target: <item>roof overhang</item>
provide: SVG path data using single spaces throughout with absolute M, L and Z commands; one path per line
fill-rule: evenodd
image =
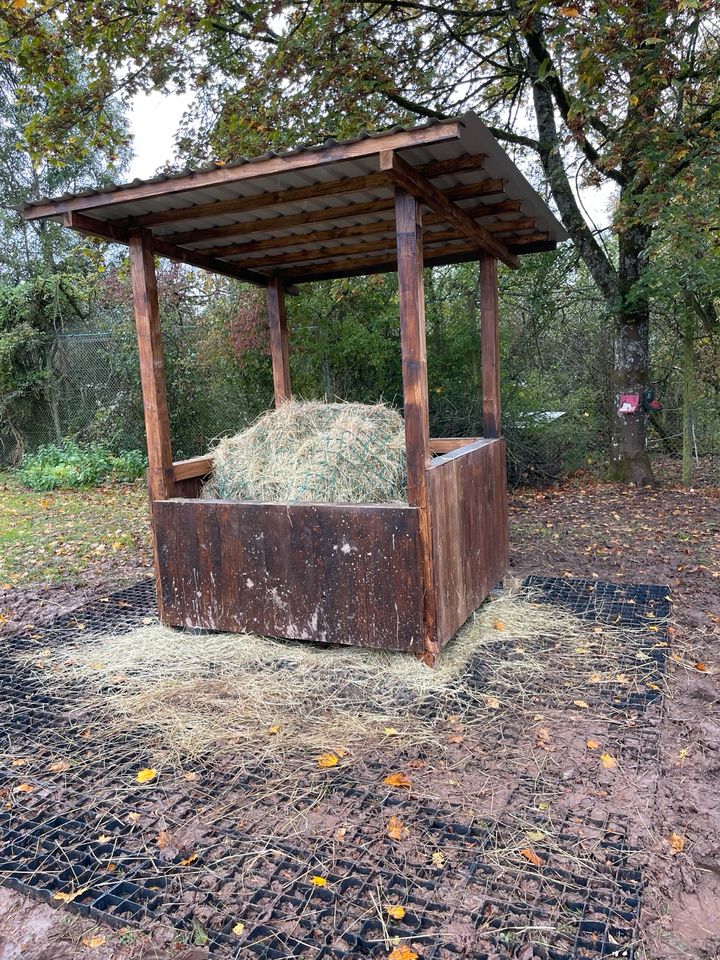
M 467 261 L 489 252 L 513 267 L 519 254 L 551 249 L 567 237 L 565 230 L 477 116 L 469 112 L 460 118 L 324 144 L 211 167 L 34 202 L 24 208 L 26 219 L 48 218 L 95 237 L 125 244 L 139 229 L 152 236 L 153 248 L 158 255 L 264 286 L 270 276 L 281 276 L 287 284 L 396 270 L 394 193 L 397 186 L 415 194 L 429 210 L 423 221 L 424 264 L 435 265 Z

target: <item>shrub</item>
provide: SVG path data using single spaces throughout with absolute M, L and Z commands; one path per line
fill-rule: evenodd
M 108 481 L 130 482 L 142 476 L 146 468 L 145 456 L 138 449 L 115 454 L 100 444 L 79 444 L 73 441 L 66 441 L 61 444 L 53 444 L 42 446 L 34 453 L 26 456 L 16 474 L 17 479 L 28 488 L 38 491 L 46 491 L 61 488 L 73 488 L 98 485 Z

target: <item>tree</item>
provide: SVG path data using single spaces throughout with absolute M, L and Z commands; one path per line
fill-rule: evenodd
M 223 0 L 158 4 L 117 0 L 73 0 L 47 5 L 48 13 L 40 16 L 40 0 L 16 0 L 8 18 L 8 32 L 23 37 L 23 68 L 33 81 L 51 83 L 71 49 L 81 54 L 88 71 L 88 103 L 104 103 L 112 90 L 194 85 L 199 103 L 189 116 L 181 146 L 188 156 L 221 159 L 331 134 L 353 134 L 360 127 L 457 113 L 468 107 L 478 109 L 519 156 L 537 155 L 561 218 L 614 318 L 615 393 L 643 392 L 648 383 L 650 306 L 643 281 L 649 245 L 660 212 L 697 159 L 718 148 L 720 129 L 720 65 L 716 12 L 712 0 L 578 0 L 568 5 L 526 0 L 375 0 L 371 2 Z M 645 451 L 647 423 L 645 413 L 613 417 L 613 463 L 616 477 L 645 483 L 654 479 Z M 612 184 L 617 194 L 614 216 L 618 258 L 609 255 L 578 201 L 572 184 Z M 37 142 L 51 147 L 69 114 L 79 114 L 76 104 L 52 103 Z

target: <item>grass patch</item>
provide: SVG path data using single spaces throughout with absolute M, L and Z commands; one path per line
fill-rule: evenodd
M 146 487 L 142 481 L 83 490 L 64 490 L 61 494 L 30 491 L 21 486 L 14 474 L 0 472 L 0 583 L 5 588 L 41 582 L 74 582 L 92 569 L 101 572 L 104 568 L 146 561 L 149 549 L 149 524 Z

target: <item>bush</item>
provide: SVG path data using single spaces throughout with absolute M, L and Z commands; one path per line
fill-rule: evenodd
M 80 445 L 70 440 L 58 445 L 54 444 L 42 446 L 34 453 L 26 456 L 21 466 L 16 472 L 17 479 L 25 486 L 36 491 L 46 491 L 61 488 L 74 488 L 88 486 L 96 486 L 108 481 L 130 482 L 142 476 L 146 468 L 146 459 L 139 449 L 115 454 L 100 444 L 88 444 Z

